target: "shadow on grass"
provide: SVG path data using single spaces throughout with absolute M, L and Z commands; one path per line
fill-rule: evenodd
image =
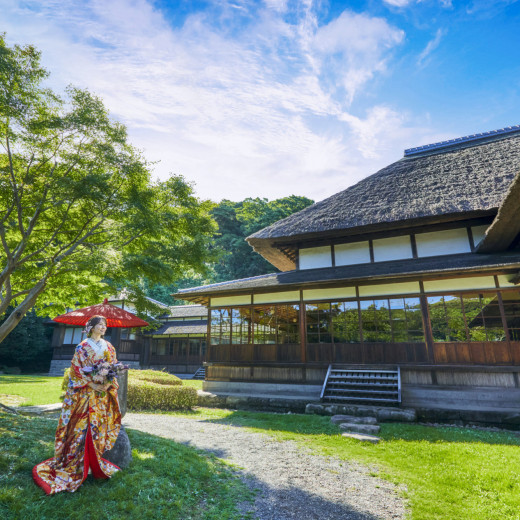
M 44 375 L 0 375 L 0 384 L 29 384 L 27 383 L 41 384 L 41 379 L 53 379 L 53 377 Z M 62 379 L 61 375 L 60 377 L 55 377 L 55 379 Z
M 275 508 L 277 520 L 302 518 L 309 519 L 328 518 L 356 520 L 376 520 L 377 517 L 350 506 L 331 501 L 294 487 L 277 488 L 267 483 L 230 468 L 215 458 L 214 454 L 150 434 L 127 429 L 133 448 L 133 460 L 129 468 L 117 474 L 110 480 L 95 480 L 90 476 L 75 494 L 64 492 L 48 497 L 33 482 L 31 472 L 34 465 L 52 456 L 56 420 L 11 415 L 0 413 L 0 518 L 7 520 L 36 518 L 40 520 L 55 519 L 57 514 L 63 518 L 82 520 L 101 515 L 105 518 L 148 519 L 163 518 L 185 520 L 192 518 L 210 520 L 238 520 L 252 518 L 253 496 L 258 495 L 258 507 L 272 512 Z
M 423 441 L 433 443 L 478 443 L 504 445 L 520 445 L 520 434 L 516 432 L 504 431 L 497 431 L 486 429 L 476 429 L 468 427 L 441 426 L 437 427 L 417 424 L 403 423 L 382 423 L 379 436 L 382 440 L 390 442 L 399 440 L 408 441 Z M 217 419 L 211 418 L 203 419 L 203 421 L 240 427 L 250 428 L 270 434 L 282 434 L 338 436 L 341 432 L 338 426 L 332 424 L 329 416 L 323 416 L 299 414 L 281 414 L 262 412 L 234 411 L 225 417 Z
M 17 519 L 36 518 L 43 520 L 59 517 L 74 520 L 101 516 L 105 518 L 148 519 L 164 518 L 184 520 L 191 518 L 211 520 L 223 519 L 238 520 L 243 517 L 237 508 L 237 503 L 248 495 L 247 488 L 231 470 L 213 457 L 202 454 L 195 450 L 155 436 L 135 431 L 128 432 L 133 448 L 133 461 L 128 469 L 117 474 L 108 481 L 88 479 L 74 494 L 66 492 L 47 497 L 42 490 L 33 483 L 31 471 L 34 465 L 52 456 L 56 420 L 16 416 L 0 413 L 0 518 L 5 519 Z

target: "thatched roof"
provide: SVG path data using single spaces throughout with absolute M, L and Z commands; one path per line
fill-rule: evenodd
M 336 286 L 340 283 L 346 285 L 369 281 L 391 281 L 415 279 L 424 275 L 441 274 L 473 274 L 491 272 L 495 273 L 497 269 L 515 273 L 520 269 L 520 251 L 498 254 L 462 254 L 367 264 L 315 269 L 297 270 L 270 274 L 181 290 L 175 297 L 207 304 L 209 296 L 219 296 L 235 294 L 244 294 L 290 290 L 320 286 Z
M 282 270 L 294 268 L 290 255 L 284 254 L 276 247 L 284 248 L 290 242 L 343 235 L 347 236 L 375 230 L 392 229 L 443 221 L 457 220 L 495 214 L 516 175 L 520 172 L 520 128 L 516 127 L 503 134 L 494 135 L 462 142 L 455 140 L 446 145 L 425 150 L 403 158 L 341 192 L 336 194 L 251 235 L 247 240 L 257 251 Z
M 516 176 L 498 210 L 498 212 L 491 226 L 487 229 L 485 238 L 479 244 L 477 248 L 477 253 L 484 253 L 507 250 L 513 244 L 519 235 L 520 231 L 520 175 Z

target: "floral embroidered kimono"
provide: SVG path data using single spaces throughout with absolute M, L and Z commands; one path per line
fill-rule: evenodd
M 112 448 L 119 434 L 121 419 L 117 395 L 118 382 L 114 380 L 108 391 L 101 393 L 93 390 L 88 384 L 92 380 L 91 376 L 83 373 L 81 368 L 91 366 L 101 359 L 113 363 L 117 363 L 115 349 L 111 344 L 102 340 L 105 348 L 100 351 L 95 350 L 95 343 L 88 338 L 77 346 L 72 360 L 69 383 L 56 433 L 55 444 L 55 456 L 35 466 L 33 470 L 33 479 L 48 495 L 64 491 L 75 492 L 87 477 L 90 468 L 95 478 L 108 478 L 121 468 L 102 458 L 103 453 Z

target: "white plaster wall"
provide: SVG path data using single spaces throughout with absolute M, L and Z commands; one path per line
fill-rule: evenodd
M 251 303 L 251 295 L 240 295 L 239 296 L 217 297 L 212 297 L 210 300 L 210 305 L 213 307 L 235 305 L 247 305 Z
M 456 229 L 416 234 L 415 236 L 418 256 L 421 257 L 436 256 L 461 253 L 470 253 L 471 249 L 466 228 L 458 228 Z
M 254 295 L 253 300 L 255 304 L 271 303 L 286 302 L 298 302 L 300 299 L 300 291 L 285 291 L 283 292 L 274 293 L 256 294 Z
M 388 238 L 373 240 L 374 260 L 376 262 L 413 258 L 410 236 L 406 235 L 404 236 L 399 236 Z
M 515 284 L 510 281 L 510 279 L 512 279 L 516 276 L 512 274 L 510 275 L 499 275 L 498 278 L 499 283 L 500 287 L 516 287 L 520 290 L 520 286 Z
M 335 258 L 335 266 L 348 265 L 352 265 L 366 263 L 370 263 L 370 258 L 369 241 L 363 241 L 361 242 L 357 242 L 345 244 L 339 244 L 334 246 Z
M 305 301 L 309 301 L 325 299 L 336 299 L 351 298 L 356 297 L 356 291 L 355 287 L 346 287 L 342 288 L 316 289 L 303 290 L 303 298 Z
M 375 285 L 359 286 L 359 293 L 360 297 L 369 296 L 383 296 L 399 294 L 414 294 L 420 292 L 419 282 L 401 282 L 403 283 L 385 284 Z
M 424 281 L 424 288 L 426 292 L 437 292 L 446 291 L 448 292 L 458 290 L 484 289 L 495 288 L 494 276 L 483 276 L 481 277 L 476 277 L 458 278 L 441 280 L 429 281 Z
M 299 269 L 308 269 L 330 267 L 332 266 L 331 246 L 323 246 L 322 247 L 318 247 L 299 249 Z
M 484 225 L 480 226 L 472 226 L 471 228 L 473 237 L 474 245 L 477 246 L 480 241 L 485 237 L 485 232 L 489 225 Z

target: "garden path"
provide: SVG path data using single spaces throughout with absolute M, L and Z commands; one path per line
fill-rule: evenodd
M 371 469 L 358 463 L 317 455 L 291 441 L 279 441 L 265 434 L 253 432 L 239 426 L 217 423 L 207 419 L 189 418 L 159 414 L 145 414 L 127 413 L 122 423 L 127 427 L 163 437 L 210 452 L 238 468 L 238 473 L 250 488 L 258 491 L 253 505 L 245 503 L 240 504 L 245 517 L 259 520 L 373 520 L 400 519 L 405 517 L 405 505 L 397 487 L 372 475 Z M 246 514 L 252 510 L 252 517 Z

